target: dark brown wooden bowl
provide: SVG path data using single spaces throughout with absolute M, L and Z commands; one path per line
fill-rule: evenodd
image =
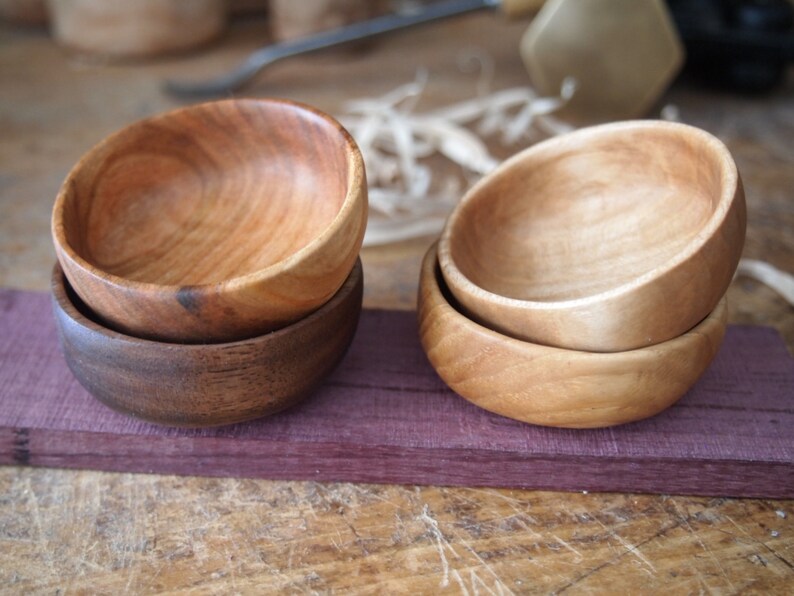
M 362 157 L 353 139 L 335 120 L 309 107 L 282 100 L 243 99 L 214 102 L 184 108 L 136 123 L 114 134 L 90 151 L 69 173 L 53 208 L 52 229 L 57 256 L 73 289 L 107 326 L 134 336 L 163 341 L 198 343 L 236 341 L 286 326 L 318 308 L 334 295 L 348 276 L 359 253 L 367 221 L 366 182 Z
M 303 319 L 277 331 L 237 342 L 210 344 L 178 344 L 157 342 L 133 337 L 108 329 L 99 323 L 71 289 L 59 265 L 54 268 L 51 283 L 55 316 L 61 344 L 68 365 L 80 383 L 100 401 L 114 409 L 134 417 L 164 425 L 194 427 L 223 425 L 250 420 L 280 411 L 306 398 L 340 362 L 354 336 L 361 308 L 363 280 L 361 263 L 357 260 L 352 271 L 338 292 L 323 306 Z

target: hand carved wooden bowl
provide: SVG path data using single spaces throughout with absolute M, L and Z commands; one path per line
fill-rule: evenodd
M 279 330 L 241 341 L 201 345 L 164 343 L 132 337 L 109 329 L 99 323 L 71 289 L 59 266 L 55 267 L 52 278 L 52 291 L 57 327 L 67 364 L 81 384 L 99 400 L 114 409 L 137 418 L 164 425 L 197 427 L 229 424 L 253 419 L 285 409 L 308 396 L 339 363 L 353 339 L 361 310 L 363 276 L 359 260 L 338 292 L 320 308 L 299 321 Z
M 439 269 L 434 245 L 427 254 L 422 265 L 419 294 L 420 340 L 431 364 L 450 388 L 475 405 L 504 416 L 539 425 L 575 428 L 604 427 L 639 420 L 659 413 L 681 398 L 707 368 L 719 349 L 725 330 L 727 314 L 724 299 L 718 303 L 717 308 L 692 330 L 672 340 L 636 350 L 616 353 L 598 353 L 563 349 L 535 344 L 503 335 L 471 320 L 459 311 L 445 285 Z
M 73 289 L 107 326 L 128 334 L 155 340 L 198 343 L 231 341 L 262 334 L 301 319 L 331 298 L 349 275 L 361 247 L 367 219 L 366 183 L 362 157 L 352 138 L 335 120 L 311 108 L 287 101 L 237 99 L 192 106 L 133 124 L 98 144 L 70 172 L 56 200 L 51 224 L 57 256 Z
M 595 126 L 542 142 L 515 156 L 474 186 L 451 215 L 440 240 L 439 259 L 444 279 L 466 315 L 501 333 L 536 343 L 565 348 L 603 352 L 624 351 L 663 342 L 687 332 L 712 312 L 729 287 L 743 247 L 746 223 L 744 194 L 736 167 L 726 147 L 710 134 L 690 126 L 669 122 L 639 121 Z

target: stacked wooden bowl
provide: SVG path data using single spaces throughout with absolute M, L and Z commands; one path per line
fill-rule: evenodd
M 56 317 L 66 361 L 80 382 L 106 405 L 146 420 L 170 425 L 201 426 L 240 422 L 280 410 L 307 396 L 342 358 L 355 332 L 361 305 L 363 277 L 358 256 L 367 220 L 366 182 L 362 158 L 352 138 L 335 120 L 307 106 L 281 100 L 230 100 L 189 107 L 133 124 L 94 147 L 70 172 L 54 204 L 52 230 L 58 261 L 52 280 Z
M 601 125 L 551 139 L 516 155 L 472 188 L 451 215 L 439 242 L 425 257 L 420 284 L 419 308 L 421 341 L 433 366 L 452 389 L 483 408 L 527 422 L 552 426 L 591 427 L 614 425 L 654 415 L 678 400 L 704 372 L 720 347 L 727 319 L 724 298 L 743 248 L 746 220 L 743 189 L 736 167 L 726 147 L 710 134 L 689 126 L 670 122 L 639 121 Z

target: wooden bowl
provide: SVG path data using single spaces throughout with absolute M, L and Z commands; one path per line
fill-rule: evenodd
M 434 245 L 427 254 L 422 265 L 419 294 L 419 318 L 421 343 L 433 367 L 450 388 L 475 405 L 504 416 L 539 425 L 575 428 L 604 427 L 639 420 L 659 413 L 681 398 L 706 369 L 718 351 L 725 331 L 727 312 L 724 299 L 719 302 L 715 310 L 693 329 L 679 337 L 653 346 L 619 353 L 599 353 L 561 349 L 535 344 L 505 336 L 470 320 L 456 308 L 440 274 Z
M 229 424 L 253 419 L 279 411 L 298 402 L 311 393 L 341 360 L 354 336 L 361 308 L 363 281 L 361 265 L 358 261 L 340 290 L 318 310 L 288 327 L 253 338 L 235 342 L 201 345 L 163 343 L 128 336 L 106 328 L 95 319 L 69 286 L 59 266 L 55 267 L 51 283 L 56 322 L 66 362 L 79 382 L 100 401 L 114 409 L 134 417 L 163 425 L 196 427 Z
M 226 27 L 226 2 L 221 0 L 135 0 L 131 2 L 127 0 L 48 0 L 48 7 L 51 13 L 52 33 L 55 40 L 62 45 L 83 53 L 94 54 L 107 58 L 145 58 L 173 52 L 189 50 L 206 43 L 219 36 Z
M 744 245 L 746 211 L 742 184 L 730 153 L 718 139 L 699 129 L 671 122 L 637 121 L 596 126 L 545 141 L 513 157 L 473 187 L 451 215 L 440 239 L 439 260 L 445 281 L 467 316 L 497 331 L 523 340 L 564 348 L 607 352 L 628 350 L 663 342 L 687 332 L 712 312 L 728 288 Z
M 335 120 L 309 107 L 288 101 L 239 99 L 187 107 L 131 125 L 97 145 L 70 172 L 56 200 L 53 212 L 52 229 L 57 256 L 73 289 L 106 325 L 128 334 L 155 340 L 195 343 L 233 341 L 283 327 L 306 316 L 334 296 L 351 271 L 361 246 L 367 219 L 366 182 L 362 157 L 353 139 Z

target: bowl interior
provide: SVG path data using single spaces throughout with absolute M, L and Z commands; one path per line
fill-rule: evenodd
M 124 279 L 163 285 L 188 285 L 211 284 L 247 275 L 276 264 L 308 245 L 333 223 L 348 195 L 352 140 L 335 122 L 306 108 L 286 102 L 239 100 L 211 103 L 180 110 L 132 125 L 96 147 L 79 163 L 64 186 L 62 219 L 65 241 L 75 254 L 93 267 Z
M 475 285 L 494 294 L 520 300 L 546 302 L 584 298 L 626 284 L 680 256 L 704 229 L 727 192 L 725 157 L 720 144 L 710 136 L 690 127 L 654 124 L 599 130 L 555 139 L 514 160 L 475 187 L 450 221 L 449 250 L 459 271 Z

